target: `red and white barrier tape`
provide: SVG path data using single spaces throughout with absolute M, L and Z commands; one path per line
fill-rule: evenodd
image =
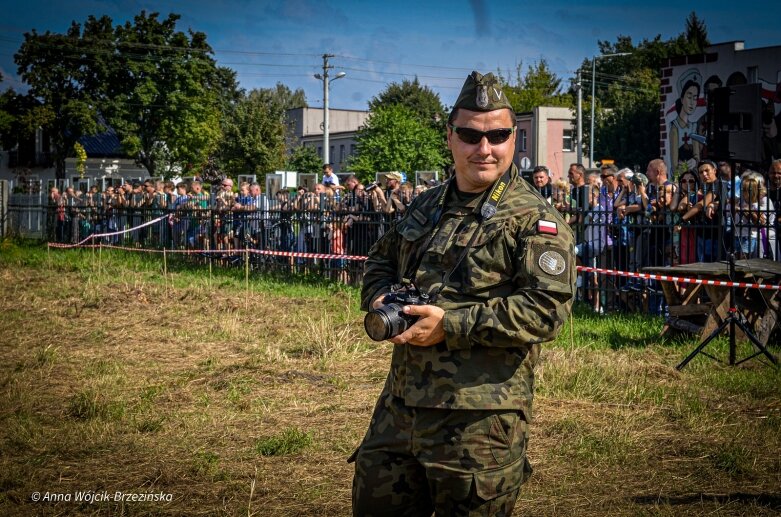
M 295 252 L 290 252 L 266 250 L 254 250 L 250 249 L 249 253 L 268 255 L 289 257 L 302 258 L 325 259 L 361 261 L 367 260 L 369 258 L 365 256 L 338 255 L 317 253 Z
M 88 241 L 97 238 L 113 236 L 123 234 L 149 226 L 169 217 L 167 214 L 154 219 L 137 226 L 118 231 L 95 234 L 90 235 L 78 243 L 72 244 L 49 243 L 49 247 L 64 248 L 87 247 L 83 245 Z
M 781 285 L 774 285 L 753 283 L 741 282 L 735 282 L 716 280 L 688 278 L 674 276 L 629 272 L 609 269 L 597 268 L 582 266 L 577 266 L 577 270 L 583 272 L 590 272 L 615 276 L 621 276 L 663 281 L 669 281 L 679 283 L 688 283 L 717 286 L 760 289 L 775 290 L 781 290 Z
M 781 290 L 781 285 L 776 285 L 753 283 L 679 277 L 675 276 L 630 272 L 610 269 L 581 266 L 577 266 L 578 272 L 586 272 L 617 276 L 663 281 L 729 287 L 747 288 L 771 290 Z M 364 261 L 369 257 L 363 256 L 339 255 L 320 253 L 294 252 L 250 249 L 218 250 L 189 250 L 171 249 L 164 252 L 179 254 L 225 254 L 238 255 L 246 253 L 264 255 L 296 258 L 327 259 L 355 261 Z M 129 232 L 155 223 L 167 217 L 162 216 L 136 227 L 116 232 L 91 235 L 77 244 L 70 244 L 48 243 L 48 247 L 59 248 L 97 248 L 101 247 L 129 251 L 138 251 L 158 253 L 163 253 L 165 250 L 126 247 L 107 244 L 83 244 L 91 238 L 111 236 Z

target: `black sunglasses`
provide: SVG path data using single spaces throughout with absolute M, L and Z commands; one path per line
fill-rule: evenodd
M 482 137 L 486 137 L 489 143 L 493 145 L 497 145 L 506 142 L 514 132 L 516 128 L 503 128 L 490 130 L 485 132 L 470 128 L 458 127 L 450 123 L 449 126 L 459 137 L 462 142 L 472 145 L 478 144 L 482 141 Z

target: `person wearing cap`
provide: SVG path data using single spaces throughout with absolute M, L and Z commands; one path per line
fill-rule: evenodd
M 454 176 L 442 185 L 426 190 L 411 202 L 403 217 L 384 234 L 371 249 L 366 263 L 361 299 L 362 310 L 376 310 L 396 284 L 430 295 L 430 304 L 403 307 L 404 314 L 417 319 L 407 330 L 390 339 L 393 349 L 390 371 L 363 441 L 348 461 L 354 461 L 353 515 L 511 515 L 522 483 L 532 471 L 525 455 L 533 400 L 533 371 L 543 343 L 553 340 L 570 314 L 574 291 L 573 234 L 564 220 L 519 173 L 512 160 L 515 154 L 515 115 L 495 75 L 473 72 L 466 80 L 448 120 L 447 142 L 455 164 Z
M 389 214 L 393 214 L 397 217 L 403 215 L 406 209 L 407 205 L 405 202 L 401 187 L 403 178 L 400 172 L 394 171 L 385 174 L 387 185 L 385 196 L 386 200 L 384 212 Z

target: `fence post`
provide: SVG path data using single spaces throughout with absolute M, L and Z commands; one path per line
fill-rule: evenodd
M 245 248 L 245 279 L 245 299 L 247 308 L 249 308 L 249 249 Z

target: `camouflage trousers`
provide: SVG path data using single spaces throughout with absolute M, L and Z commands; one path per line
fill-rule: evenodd
M 352 489 L 353 515 L 358 516 L 429 516 L 433 513 L 439 516 L 511 516 L 521 485 L 532 471 L 525 457 L 528 428 L 521 411 L 457 410 L 406 407 L 401 399 L 384 390 L 375 408 L 368 431 L 361 445 L 348 461 L 355 461 L 355 472 Z

